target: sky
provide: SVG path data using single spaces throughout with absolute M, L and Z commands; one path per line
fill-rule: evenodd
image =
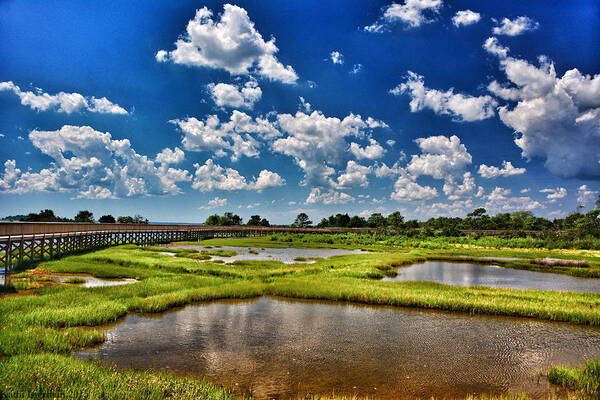
M 600 190 L 600 3 L 596 1 L 483 1 L 406 0 L 395 3 L 384 1 L 241 1 L 230 3 L 211 1 L 80 2 L 10 1 L 0 2 L 0 169 L 0 216 L 28 213 L 48 208 L 67 218 L 86 208 L 97 216 L 141 214 L 155 222 L 203 222 L 209 214 L 232 211 L 246 220 L 256 213 L 277 224 L 289 224 L 302 211 L 314 221 L 339 212 L 365 216 L 399 210 L 407 219 L 464 215 L 481 206 L 490 214 L 525 210 L 552 219 L 592 208 Z

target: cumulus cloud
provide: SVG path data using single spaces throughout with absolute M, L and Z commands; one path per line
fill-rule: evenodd
M 211 209 L 224 206 L 228 204 L 228 199 L 226 198 L 221 198 L 217 196 L 212 199 L 208 201 L 207 205 L 198 207 L 200 209 Z
M 525 60 L 499 54 L 500 67 L 509 81 L 504 84 L 494 81 L 489 84 L 488 89 L 497 96 L 507 101 L 506 105 L 499 107 L 499 115 L 502 122 L 516 132 L 515 142 L 522 151 L 522 156 L 529 159 L 537 157 L 545 159 L 545 165 L 552 174 L 564 178 L 587 178 L 600 176 L 600 101 L 600 74 L 592 76 L 583 74 L 576 68 L 566 71 L 562 77 L 557 76 L 553 63 L 545 57 L 539 57 L 537 67 Z
M 508 54 L 509 49 L 501 45 L 496 37 L 490 37 L 484 42 L 483 47 L 488 53 L 492 54 L 501 58 L 506 58 Z
M 208 85 L 211 96 L 217 106 L 222 107 L 244 108 L 253 109 L 255 103 L 261 99 L 262 95 L 262 90 L 255 81 L 247 81 L 244 86 L 231 84 L 220 83 L 216 84 L 212 83 Z
M 295 84 L 298 77 L 292 66 L 284 66 L 275 55 L 279 50 L 275 43 L 275 37 L 266 42 L 256 29 L 253 21 L 251 21 L 245 9 L 231 4 L 225 4 L 223 13 L 217 18 L 213 19 L 213 12 L 206 7 L 197 10 L 194 19 L 189 21 L 185 32 L 175 43 L 175 49 L 171 51 L 159 50 L 156 54 L 156 61 L 161 62 L 171 62 L 188 66 L 205 67 L 217 69 L 223 69 L 234 75 L 243 75 L 256 74 L 270 80 L 277 81 L 288 84 Z
M 578 189 L 577 195 L 577 199 L 578 205 L 581 205 L 585 207 L 591 204 L 596 200 L 598 195 L 600 192 L 596 190 L 596 191 L 592 190 L 586 185 L 581 185 Z
M 540 190 L 540 193 L 547 193 L 546 198 L 551 201 L 549 202 L 554 202 L 567 196 L 567 189 L 562 187 L 558 187 L 556 188 L 547 188 Z
M 448 203 L 439 202 L 431 204 L 421 204 L 415 208 L 415 213 L 430 217 L 446 216 L 453 217 L 465 215 L 474 209 L 474 205 L 472 199 L 465 199 L 467 200 L 455 201 Z
M 359 186 L 363 188 L 369 186 L 368 175 L 372 172 L 372 168 L 368 166 L 363 166 L 359 164 L 354 161 L 350 160 L 347 164 L 345 171 L 338 177 L 336 182 L 334 186 L 338 189 L 345 189 Z
M 543 208 L 542 204 L 527 196 L 517 197 L 511 196 L 511 190 L 499 187 L 496 187 L 487 197 L 487 201 L 484 207 L 490 212 L 497 212 L 528 211 L 532 211 L 539 208 Z
M 521 16 L 511 20 L 507 18 L 503 18 L 499 25 L 493 28 L 493 34 L 498 35 L 517 36 L 522 34 L 527 31 L 531 31 L 536 29 L 539 27 L 539 23 L 536 22 L 528 17 L 524 16 Z
M 398 22 L 403 23 L 406 27 L 415 28 L 427 23 L 435 21 L 432 17 L 438 14 L 442 4 L 442 0 L 405 0 L 404 4 L 400 4 L 394 3 L 385 8 L 382 17 L 372 24 L 363 28 L 365 31 L 373 33 L 381 33 L 388 29 L 389 25 Z
M 481 177 L 489 179 L 498 177 L 500 176 L 505 177 L 523 174 L 527 170 L 524 168 L 518 168 L 514 167 L 510 161 L 502 161 L 502 169 L 495 166 L 488 166 L 484 164 L 480 165 L 478 173 Z
M 183 151 L 176 146 L 173 150 L 166 148 L 161 151 L 156 157 L 155 162 L 162 164 L 177 164 L 183 161 L 185 156 Z
M 466 26 L 474 24 L 480 21 L 481 17 L 479 13 L 469 10 L 461 10 L 456 13 L 452 19 L 452 21 L 455 27 Z
M 344 58 L 343 54 L 338 51 L 332 51 L 330 54 L 330 58 L 333 64 L 340 64 L 340 65 L 344 63 Z
M 36 111 L 44 111 L 52 109 L 62 113 L 69 114 L 83 110 L 96 113 L 109 114 L 129 114 L 126 110 L 117 104 L 111 102 L 105 97 L 100 98 L 84 96 L 78 93 L 70 93 L 60 92 L 54 95 L 47 94 L 40 89 L 33 91 L 24 91 L 18 86 L 11 81 L 0 82 L 0 91 L 11 91 L 19 97 L 22 105 L 27 106 Z
M 316 110 L 311 113 L 305 113 L 299 110 L 295 115 L 289 114 L 278 114 L 277 119 L 279 127 L 284 136 L 275 140 L 271 145 L 272 151 L 293 157 L 297 165 L 303 170 L 305 175 L 302 184 L 309 184 L 319 186 L 332 186 L 331 176 L 335 173 L 335 166 L 343 165 L 346 160 L 348 147 L 347 137 L 366 138 L 374 128 L 386 128 L 386 124 L 370 117 L 363 119 L 360 115 L 350 114 L 342 119 L 335 117 L 327 117 L 320 111 Z
M 218 157 L 223 157 L 231 153 L 231 160 L 236 161 L 243 156 L 250 157 L 258 157 L 260 144 L 253 135 L 258 135 L 264 138 L 278 137 L 280 133 L 268 119 L 259 117 L 253 118 L 239 110 L 234 110 L 231 115 L 229 121 L 221 121 L 217 115 L 209 115 L 202 121 L 192 117 L 182 120 L 177 119 L 169 121 L 176 125 L 183 133 L 182 146 L 189 151 L 211 151 Z
M 426 108 L 433 110 L 438 115 L 451 115 L 455 121 L 474 121 L 486 119 L 494 116 L 497 103 L 491 96 L 485 95 L 476 97 L 459 93 L 455 93 L 453 87 L 444 92 L 434 89 L 427 88 L 424 84 L 424 80 L 423 76 L 417 74 L 409 70 L 405 81 L 389 91 L 393 95 L 398 96 L 404 94 L 411 96 L 410 108 L 411 112 L 416 112 L 421 111 Z
M 334 190 L 324 191 L 322 192 L 320 188 L 313 188 L 310 193 L 305 202 L 308 204 L 322 203 L 326 205 L 335 204 L 343 204 L 355 201 L 354 197 L 342 192 L 338 192 Z
M 451 176 L 454 177 L 461 176 L 466 166 L 472 163 L 472 157 L 465 146 L 456 135 L 450 137 L 442 136 L 433 136 L 425 138 L 420 138 L 415 140 L 423 154 L 413 156 L 406 168 L 413 176 L 428 175 L 436 179 L 446 179 Z
M 181 160 L 180 149 L 170 150 L 166 149 L 157 155 L 155 160 L 139 154 L 132 148 L 128 139 L 118 140 L 112 139 L 111 134 L 97 131 L 88 126 L 72 126 L 66 125 L 56 131 L 31 131 L 29 138 L 34 146 L 53 160 L 50 166 L 37 172 L 22 172 L 17 169 L 14 161 L 5 164 L 5 171 L 0 188 L 3 192 L 20 193 L 47 191 L 78 192 L 77 198 L 116 198 L 158 195 L 172 195 L 181 193 L 177 183 L 192 179 L 187 171 L 170 167 Z
M 382 157 L 385 151 L 385 149 L 375 140 L 371 138 L 369 141 L 370 144 L 362 148 L 358 143 L 352 142 L 350 145 L 350 150 L 353 155 L 358 159 L 377 159 Z
M 390 167 L 386 163 L 382 162 L 381 164 L 376 164 L 374 168 L 374 173 L 377 178 L 392 177 L 399 175 L 405 172 L 403 168 L 400 167 L 398 163 L 396 163 Z
M 241 190 L 252 190 L 261 191 L 267 188 L 285 185 L 285 180 L 275 172 L 264 170 L 260 172 L 259 177 L 253 180 L 249 181 L 236 170 L 232 168 L 225 168 L 215 163 L 212 159 L 208 159 L 202 166 L 198 163 L 194 164 L 195 169 L 194 178 L 192 182 L 192 188 L 204 192 L 208 192 L 216 190 L 232 191 Z
M 390 198 L 397 201 L 404 201 L 427 200 L 437 197 L 438 193 L 435 188 L 428 186 L 423 186 L 415 182 L 407 175 L 403 175 L 398 178 L 394 185 L 394 191 L 391 195 Z

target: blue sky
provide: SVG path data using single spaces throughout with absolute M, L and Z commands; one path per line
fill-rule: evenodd
M 0 4 L 0 199 L 3 216 L 52 208 L 60 215 L 71 216 L 81 209 L 116 215 L 142 214 L 154 221 L 201 222 L 210 214 L 233 211 L 246 218 L 259 213 L 275 223 L 290 223 L 300 210 L 315 220 L 339 211 L 362 215 L 399 210 L 409 218 L 465 214 L 480 206 L 494 213 L 526 210 L 552 218 L 570 214 L 579 204 L 591 208 L 600 188 L 600 7 L 598 1 L 490 2 L 426 0 L 409 0 L 396 3 L 371 1 L 287 2 L 264 1 L 216 2 L 86 2 L 6 1 Z

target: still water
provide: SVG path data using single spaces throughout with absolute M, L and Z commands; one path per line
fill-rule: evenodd
M 211 247 L 210 249 L 200 245 L 169 245 L 169 247 L 195 249 L 200 251 L 207 250 L 232 250 L 238 253 L 236 256 L 229 257 L 211 256 L 211 260 L 222 260 L 226 262 L 232 262 L 238 260 L 248 260 L 265 261 L 263 260 L 278 261 L 286 264 L 299 263 L 314 263 L 314 260 L 308 260 L 311 258 L 327 258 L 338 255 L 361 254 L 366 252 L 359 250 L 350 250 L 326 248 L 259 248 L 241 247 L 225 246 L 217 248 Z M 295 261 L 299 257 L 303 257 L 307 261 Z
M 462 263 L 429 261 L 397 269 L 398 275 L 392 278 L 387 277 L 383 280 L 392 281 L 426 281 L 459 286 L 483 286 L 520 289 L 547 290 L 600 293 L 600 279 L 588 279 L 572 277 L 567 275 L 505 268 L 493 265 L 485 265 Z
M 553 363 L 575 365 L 600 356 L 600 329 L 524 319 L 485 317 L 384 307 L 286 300 L 264 297 L 257 300 L 217 302 L 190 306 L 158 316 L 128 315 L 124 321 L 106 331 L 106 342 L 99 348 L 75 353 L 79 358 L 99 357 L 106 363 L 121 367 L 154 368 L 184 375 L 203 376 L 231 388 L 238 394 L 250 394 L 259 398 L 291 398 L 308 393 L 363 396 L 402 399 L 419 397 L 462 398 L 471 393 L 501 394 L 526 392 L 535 398 L 541 398 L 554 389 L 542 378 L 539 383 L 535 373 L 546 370 Z

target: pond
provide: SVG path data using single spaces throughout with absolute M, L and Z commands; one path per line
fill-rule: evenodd
M 222 260 L 226 262 L 232 262 L 238 260 L 250 260 L 265 261 L 263 260 L 278 261 L 286 264 L 301 263 L 314 263 L 315 261 L 309 259 L 314 258 L 327 258 L 338 255 L 361 254 L 366 252 L 359 250 L 351 250 L 324 248 L 262 248 L 240 247 L 229 246 L 215 247 L 206 247 L 199 245 L 171 245 L 168 247 L 196 249 L 200 251 L 221 250 L 232 250 L 238 253 L 236 256 L 229 257 L 211 256 L 211 260 Z M 306 259 L 305 261 L 296 261 L 295 259 L 300 257 Z
M 89 288 L 96 287 L 115 286 L 129 284 L 137 282 L 137 280 L 132 278 L 112 279 L 104 279 L 91 276 L 73 275 L 53 275 L 52 277 L 60 283 L 64 283 L 68 280 L 72 278 L 81 278 L 86 281 L 82 283 L 77 285 L 77 286 Z
M 549 290 L 600 293 L 600 279 L 586 279 L 560 274 L 512 269 L 493 265 L 486 265 L 467 263 L 429 261 L 397 269 L 398 275 L 392 278 L 388 277 L 383 279 L 387 281 L 426 281 L 459 286 L 485 286 L 518 289 Z
M 600 357 L 600 329 L 524 319 L 489 317 L 473 317 L 468 315 L 385 307 L 287 300 L 264 297 L 248 301 L 224 301 L 191 306 L 156 316 L 128 315 L 123 322 L 106 330 L 106 341 L 100 348 L 75 353 L 81 359 L 96 357 L 122 368 L 153 368 L 182 375 L 202 376 L 233 389 L 238 395 L 249 394 L 259 398 L 296 398 L 307 393 L 400 399 L 420 397 L 463 398 L 468 395 L 486 393 L 495 395 L 526 392 L 534 398 L 543 398 L 553 389 L 547 381 L 536 377 L 537 371 L 545 371 L 552 364 L 578 365 L 588 359 Z

